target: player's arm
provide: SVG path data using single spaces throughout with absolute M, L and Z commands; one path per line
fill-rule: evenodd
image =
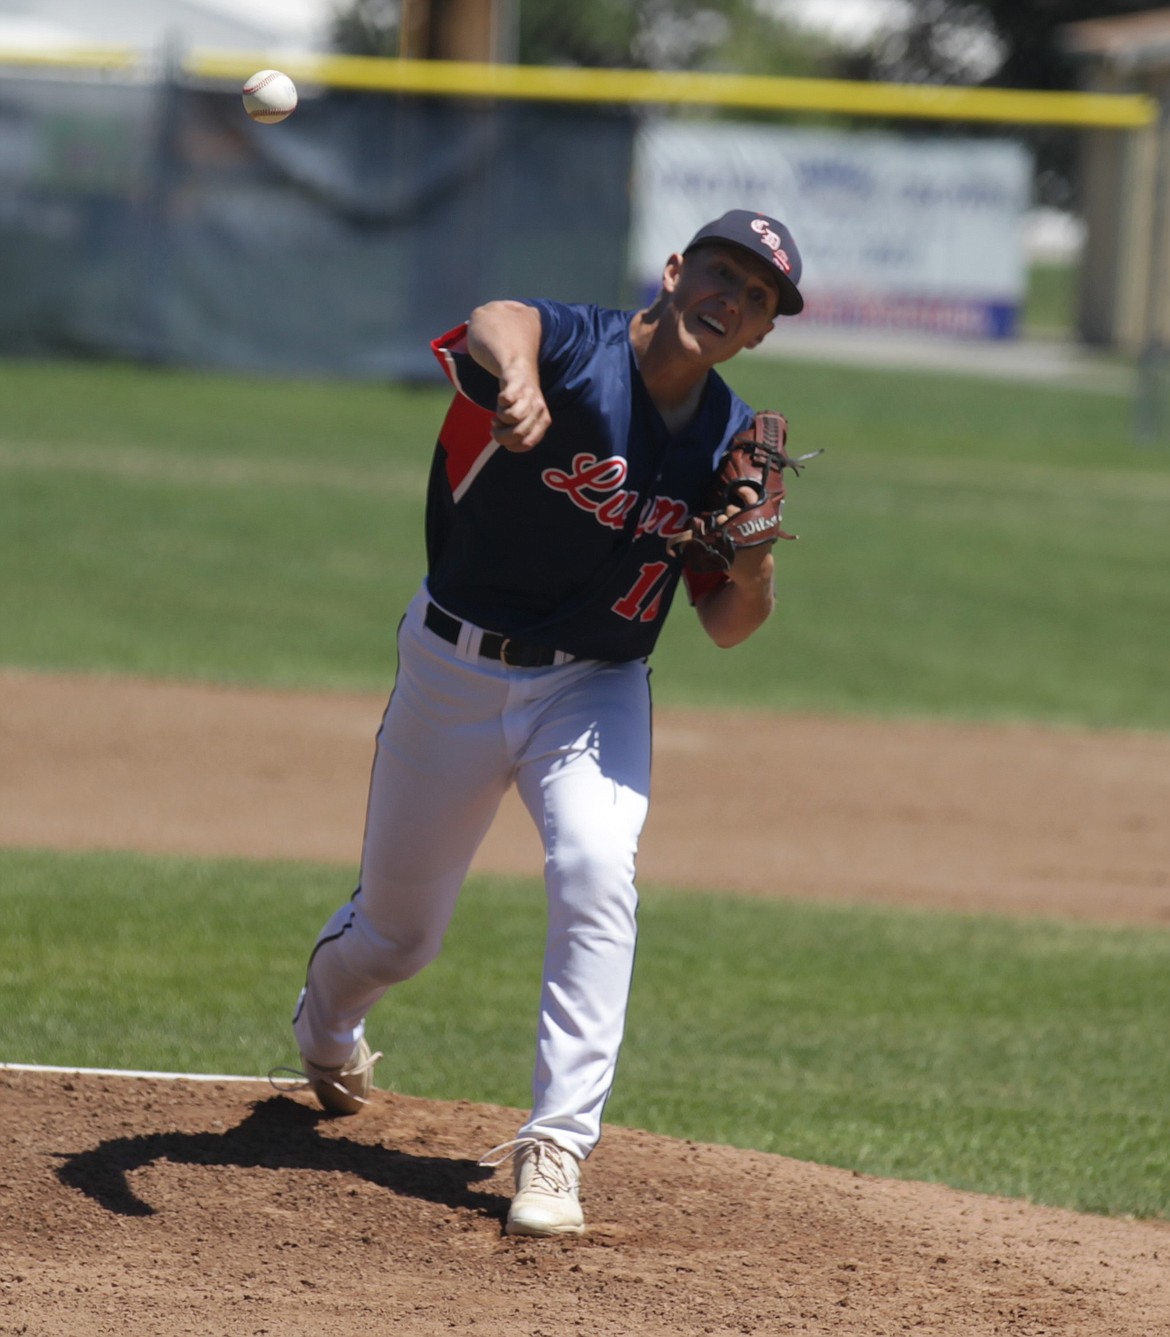
M 499 381 L 499 393 L 493 425 L 492 437 L 509 450 L 519 452 L 530 450 L 543 438 L 551 420 L 540 383 L 539 356 L 542 329 L 540 313 L 532 307 L 516 301 L 502 300 L 488 303 L 475 309 L 468 322 L 467 344 L 470 355 Z
M 700 595 L 695 599 L 695 609 L 704 630 L 720 648 L 729 648 L 745 640 L 767 620 L 775 607 L 774 576 L 774 562 L 771 545 L 742 549 L 738 552 L 725 581 Z

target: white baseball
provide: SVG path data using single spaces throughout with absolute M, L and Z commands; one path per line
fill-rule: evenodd
M 259 71 L 247 80 L 242 91 L 243 104 L 249 116 L 255 121 L 266 124 L 274 124 L 284 120 L 295 110 L 298 100 L 297 91 L 291 79 L 279 71 L 269 69 Z

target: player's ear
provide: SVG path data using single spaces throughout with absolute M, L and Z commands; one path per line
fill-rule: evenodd
M 669 257 L 664 268 L 662 283 L 664 291 L 672 292 L 676 289 L 681 276 L 685 258 L 679 253 L 674 253 Z
M 767 335 L 773 331 L 775 327 L 775 323 L 771 322 L 765 330 L 747 345 L 749 349 L 753 349 L 759 346 Z

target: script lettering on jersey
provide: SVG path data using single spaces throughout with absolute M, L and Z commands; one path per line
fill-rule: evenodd
M 601 459 L 587 451 L 573 456 L 571 471 L 551 467 L 542 472 L 542 481 L 552 490 L 565 493 L 575 506 L 594 515 L 600 524 L 616 530 L 620 530 L 639 500 L 638 491 L 623 488 L 628 468 L 626 460 L 618 456 Z M 670 538 L 684 531 L 689 511 L 685 503 L 665 496 L 647 499 L 638 521 L 637 536 L 655 533 Z

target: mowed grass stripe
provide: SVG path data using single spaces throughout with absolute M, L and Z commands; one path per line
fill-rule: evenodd
M 186 454 L 164 453 L 153 447 L 57 446 L 49 450 L 40 445 L 0 440 L 0 472 L 73 474 L 133 482 L 169 483 L 179 487 L 245 488 L 258 486 L 294 489 L 326 489 L 337 492 L 363 494 L 373 492 L 406 497 L 421 504 L 426 488 L 426 464 L 421 460 L 413 467 L 407 462 L 393 459 L 363 466 L 324 461 L 296 460 L 261 460 L 193 452 Z
M 1170 452 L 1135 447 L 1129 439 L 1129 405 L 1120 397 L 943 377 L 755 360 L 728 369 L 752 402 L 783 405 L 793 421 L 792 449 L 826 448 L 790 486 L 785 520 L 802 541 L 777 548 L 779 612 L 756 636 L 729 653 L 714 649 L 684 607 L 672 614 L 655 660 L 656 699 L 671 704 L 1005 720 L 1132 728 L 1170 728 L 1170 580 Z M 248 380 L 136 369 L 13 364 L 0 379 L 0 435 L 10 444 L 0 463 L 0 663 L 312 688 L 383 689 L 391 679 L 393 626 L 425 570 L 423 486 L 448 394 L 442 389 Z

